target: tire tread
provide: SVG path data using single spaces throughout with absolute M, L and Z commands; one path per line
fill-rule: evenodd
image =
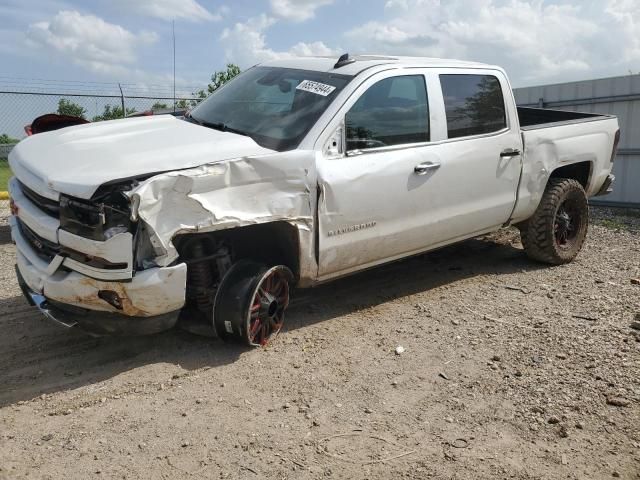
M 531 259 L 550 264 L 558 265 L 570 262 L 581 249 L 586 236 L 586 222 L 585 226 L 585 233 L 578 236 L 574 249 L 575 253 L 569 258 L 560 256 L 556 250 L 553 232 L 556 211 L 566 194 L 572 190 L 577 189 L 584 194 L 583 186 L 575 179 L 563 178 L 550 178 L 540 203 L 532 217 L 520 225 L 521 240 L 526 253 Z M 588 217 L 583 220 L 588 223 Z

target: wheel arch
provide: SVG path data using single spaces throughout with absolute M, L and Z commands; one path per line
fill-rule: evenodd
M 294 276 L 294 283 L 300 279 L 300 269 L 301 241 L 299 227 L 286 221 L 269 222 L 201 233 L 193 232 L 183 233 L 176 236 L 173 241 L 180 255 L 184 257 L 184 247 L 196 239 L 200 239 L 204 242 L 227 245 L 231 250 L 234 259 L 251 259 L 273 265 L 281 264 L 289 268 Z
M 591 180 L 593 172 L 593 161 L 587 160 L 568 164 L 557 167 L 556 169 L 552 171 L 547 181 L 547 185 L 551 179 L 564 178 L 573 179 L 579 182 L 586 192 Z
M 588 197 L 590 192 L 590 186 L 593 181 L 595 159 L 589 158 L 559 163 L 556 151 L 551 147 L 543 148 L 534 149 L 525 161 L 520 182 L 517 189 L 516 200 L 514 208 L 508 223 L 517 225 L 528 220 L 534 213 L 539 205 L 544 193 L 552 180 L 563 178 L 576 180 L 582 187 Z

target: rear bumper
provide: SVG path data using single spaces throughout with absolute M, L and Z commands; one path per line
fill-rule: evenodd
M 180 311 L 170 312 L 165 314 L 148 317 L 132 317 L 113 313 L 96 311 L 52 301 L 41 294 L 33 291 L 26 283 L 16 265 L 16 272 L 19 285 L 27 301 L 34 306 L 48 319 L 68 328 L 76 326 L 89 333 L 96 335 L 144 335 L 156 333 L 172 328 L 176 324 Z
M 615 177 L 613 174 L 609 174 L 605 180 L 603 184 L 599 190 L 595 195 L 595 196 L 599 196 L 606 195 L 612 192 L 613 190 L 613 185 L 615 181 Z

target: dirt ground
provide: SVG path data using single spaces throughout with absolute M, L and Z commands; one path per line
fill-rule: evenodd
M 640 277 L 640 214 L 619 215 L 600 209 L 595 211 L 587 245 L 575 263 L 554 268 L 531 263 L 524 255 L 516 232 L 508 231 L 363 273 L 310 291 L 300 291 L 288 314 L 286 331 L 267 349 L 247 350 L 177 330 L 146 338 L 95 338 L 51 324 L 34 312 L 20 295 L 13 271 L 14 250 L 5 227 L 0 227 L 0 369 L 0 478 L 129 478 L 300 479 L 315 478 L 392 479 L 575 479 L 640 478 L 640 332 L 630 327 L 640 309 L 640 286 L 631 281 Z

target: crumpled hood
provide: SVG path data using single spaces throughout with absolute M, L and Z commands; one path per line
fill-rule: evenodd
M 55 198 L 59 192 L 86 199 L 90 198 L 99 186 L 107 182 L 155 173 L 194 167 L 205 164 L 241 157 L 273 153 L 273 151 L 260 146 L 248 137 L 203 127 L 168 115 L 161 115 L 101 122 L 65 128 L 60 130 L 35 135 L 22 140 L 12 151 L 9 158 L 11 167 L 16 176 L 29 187 L 45 196 Z

